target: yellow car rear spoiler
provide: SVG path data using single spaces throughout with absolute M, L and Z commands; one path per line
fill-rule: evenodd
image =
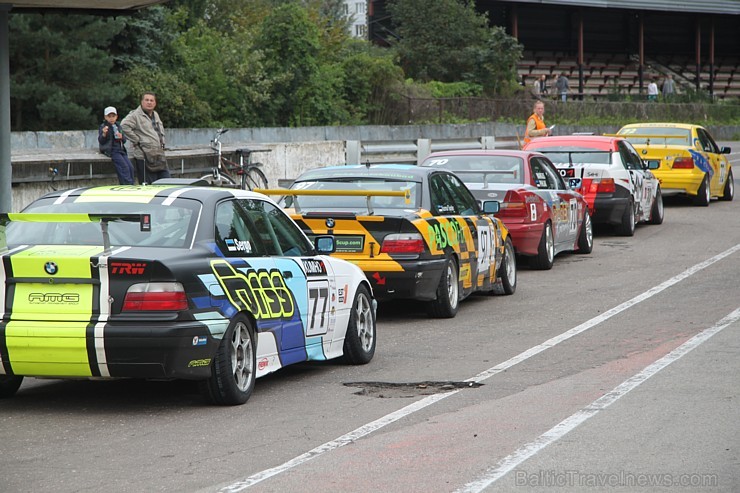
M 410 190 L 391 191 L 381 190 L 304 190 L 278 189 L 253 189 L 252 191 L 266 195 L 293 196 L 361 196 L 366 197 L 367 210 L 370 215 L 374 214 L 371 202 L 371 197 L 404 197 L 406 204 L 411 204 L 411 199 Z M 300 209 L 296 200 L 294 207 L 296 213 L 301 214 Z
M 147 232 L 151 231 L 151 214 L 99 214 L 77 213 L 4 213 L 0 215 L 0 251 L 7 249 L 7 242 L 5 229 L 10 222 L 56 223 L 92 223 L 99 222 L 101 226 L 101 230 L 103 238 L 103 245 L 106 252 L 110 247 L 110 240 L 108 230 L 108 222 L 114 221 L 139 222 L 141 232 Z
M 649 134 L 603 134 L 604 136 L 611 137 L 619 137 L 627 139 L 637 138 L 640 139 L 646 139 L 646 144 L 649 145 L 651 139 L 680 139 L 684 140 L 687 138 L 685 136 L 677 135 L 671 135 Z M 683 145 L 689 145 L 688 143 Z

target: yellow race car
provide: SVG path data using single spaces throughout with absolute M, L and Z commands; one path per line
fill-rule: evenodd
M 719 147 L 706 129 L 698 125 L 675 123 L 639 123 L 623 126 L 616 135 L 627 138 L 648 164 L 659 164 L 659 168 L 653 170 L 654 175 L 659 179 L 661 191 L 664 196 L 684 194 L 693 198 L 694 205 L 707 206 L 713 196 L 729 202 L 734 199 L 734 182 L 731 166 L 727 156 L 732 150 L 728 147 Z

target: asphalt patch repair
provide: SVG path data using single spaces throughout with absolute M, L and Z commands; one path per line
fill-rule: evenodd
M 410 398 L 448 392 L 459 389 L 468 388 L 477 388 L 484 384 L 473 382 L 445 381 L 424 381 L 422 382 L 399 383 L 387 382 L 350 382 L 344 383 L 345 386 L 361 388 L 354 395 L 360 395 L 381 398 Z

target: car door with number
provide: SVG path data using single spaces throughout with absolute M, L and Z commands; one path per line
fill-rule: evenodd
M 578 213 L 578 200 L 575 192 L 567 188 L 560 174 L 549 160 L 543 157 L 532 156 L 529 163 L 532 177 L 537 188 L 536 194 L 546 203 L 551 210 L 551 217 L 553 225 L 553 233 L 557 251 L 561 250 L 560 245 L 572 246 L 576 240 L 579 222 Z

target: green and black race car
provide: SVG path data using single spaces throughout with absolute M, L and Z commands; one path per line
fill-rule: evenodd
M 505 225 L 492 214 L 498 211 L 498 202 L 488 201 L 483 205 L 495 208 L 485 211 L 460 179 L 449 171 L 418 166 L 417 165 L 336 166 L 307 171 L 294 181 L 290 191 L 270 190 L 265 192 L 286 197 L 279 203 L 287 208 L 296 222 L 309 237 L 327 234 L 334 235 L 337 243 L 335 256 L 356 264 L 365 272 L 378 299 L 413 299 L 427 301 L 429 314 L 435 317 L 455 317 L 460 301 L 474 292 L 513 294 L 516 288 L 516 265 L 512 243 Z
M 113 186 L 54 192 L 35 201 L 19 214 L 0 214 L 0 397 L 10 397 L 17 391 L 24 376 L 59 378 L 107 378 L 122 377 L 199 380 L 205 395 L 216 404 L 241 404 L 249 398 L 256 378 L 296 362 L 342 357 L 351 364 L 368 363 L 374 355 L 376 338 L 375 303 L 370 286 L 362 271 L 351 263 L 325 255 L 335 250 L 332 236 L 315 237 L 313 244 L 281 209 L 266 196 L 247 191 L 179 185 L 148 186 Z

